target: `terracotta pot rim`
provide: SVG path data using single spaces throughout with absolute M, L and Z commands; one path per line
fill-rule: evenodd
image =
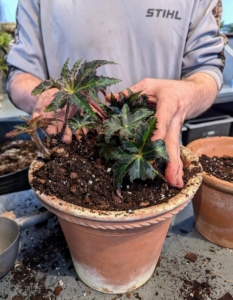
M 203 171 L 203 183 L 222 191 L 225 192 L 233 194 L 233 183 L 220 179 L 210 174 Z M 194 147 L 197 145 L 196 144 L 200 143 L 207 144 L 205 143 L 211 144 L 211 140 L 212 141 L 220 140 L 219 141 L 220 144 L 222 140 L 227 140 L 232 141 L 232 146 L 233 144 L 233 137 L 225 136 L 217 136 L 213 137 L 201 138 L 193 141 L 188 144 L 187 147 L 190 151 L 192 151 L 192 147 Z
M 204 171 L 203 172 L 203 183 L 204 183 L 210 186 L 215 188 L 216 189 L 221 190 L 221 191 L 233 194 L 233 183 L 226 181 L 220 179 L 212 175 L 208 174 Z
M 51 208 L 73 216 L 87 219 L 92 220 L 109 221 L 113 222 L 126 221 L 130 221 L 148 219 L 157 216 L 161 216 L 174 209 L 180 206 L 182 206 L 186 201 L 187 203 L 191 200 L 198 189 L 202 182 L 203 176 L 202 172 L 196 175 L 195 177 L 190 179 L 186 185 L 187 186 L 181 190 L 183 191 L 170 199 L 168 203 L 164 203 L 153 206 L 132 211 L 133 212 L 119 211 L 111 211 L 95 210 L 83 207 L 68 203 L 60 199 L 55 196 L 49 196 L 34 190 L 32 186 L 32 188 L 37 196 L 41 198 L 47 208 L 50 206 Z M 198 161 L 199 166 L 201 167 L 196 156 L 189 150 L 181 145 L 181 156 L 191 161 L 188 167 L 190 170 L 195 167 Z M 33 180 L 32 172 L 40 166 L 41 162 L 34 160 L 31 165 L 29 169 L 29 183 L 31 184 L 32 178 Z

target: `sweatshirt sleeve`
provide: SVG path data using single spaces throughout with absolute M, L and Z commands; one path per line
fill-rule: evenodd
M 48 78 L 48 74 L 46 64 L 42 39 L 41 33 L 40 14 L 40 7 L 39 0 L 19 0 L 18 5 L 16 16 L 16 23 L 15 38 L 13 42 L 10 46 L 10 50 L 7 57 L 7 61 L 9 68 L 8 74 L 7 89 L 9 93 L 9 86 L 11 82 L 15 76 L 21 73 L 29 73 L 37 77 L 42 80 Z
M 223 78 L 222 74 L 225 63 L 224 48 L 224 40 L 222 36 L 219 31 L 219 28 L 215 19 L 212 13 L 213 10 L 217 4 L 218 0 L 203 0 L 201 1 L 196 1 L 196 4 L 194 6 L 190 25 L 186 43 L 184 51 L 182 66 L 182 78 L 186 78 L 193 74 L 200 72 L 206 73 L 212 76 L 216 81 L 220 90 L 223 83 Z

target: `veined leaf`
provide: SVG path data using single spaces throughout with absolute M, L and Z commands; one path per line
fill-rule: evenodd
M 36 88 L 34 88 L 31 94 L 32 95 L 36 95 L 40 94 L 45 91 L 50 89 L 55 86 L 54 85 L 54 84 L 52 80 L 45 80 L 39 84 Z
M 100 76 L 94 76 L 90 78 L 87 79 L 89 80 L 83 80 L 82 84 L 78 85 L 75 89 L 75 91 L 87 91 L 90 89 L 95 89 L 96 91 L 102 89 L 106 89 L 106 87 L 120 82 L 120 80 L 118 79 L 106 77 Z
M 107 162 L 112 158 L 112 153 L 115 149 L 116 148 L 112 145 L 111 145 L 104 143 L 98 143 L 98 145 L 100 149 L 99 154 L 100 152 L 100 156 L 104 157 Z
M 134 154 L 129 154 L 125 152 L 121 149 L 117 149 L 113 154 L 112 156 L 116 161 L 116 162 L 113 167 L 113 172 L 115 180 L 115 184 L 118 186 L 121 182 L 123 177 L 128 171 L 130 168 L 130 166 L 136 158 Z
M 129 95 L 128 101 L 129 105 L 136 105 L 136 101 L 138 100 L 139 96 L 140 95 L 142 91 L 140 91 L 136 93 L 133 93 L 131 90 L 131 93 Z M 130 90 L 128 89 L 127 88 L 128 94 Z
M 89 97 L 96 102 L 103 111 L 108 115 L 110 113 L 112 113 L 112 109 L 107 105 L 103 104 L 98 97 L 97 92 L 96 90 L 90 90 L 89 93 Z
M 102 60 L 96 60 L 89 62 L 85 61 L 81 66 L 76 77 L 76 84 L 80 86 L 83 80 L 92 73 L 96 74 L 96 69 L 100 67 L 101 66 L 109 64 L 115 64 L 114 62 Z
M 44 112 L 57 111 L 58 108 L 62 109 L 66 105 L 69 100 L 69 94 L 63 90 L 58 92 L 54 95 L 54 98 L 51 103 L 47 107 Z
M 113 170 L 116 185 L 118 185 L 122 180 L 123 176 L 124 176 L 128 173 L 131 181 L 138 179 L 146 180 L 147 179 L 153 179 L 158 176 L 158 177 L 163 178 L 163 176 L 155 169 L 154 168 L 151 163 L 144 158 L 143 153 L 137 152 L 139 153 L 129 153 L 122 150 L 121 151 L 114 152 L 113 157 L 116 161 L 114 165 Z
M 135 94 L 134 93 L 134 92 L 128 88 L 127 87 L 127 91 L 129 95 L 129 97 Z M 140 92 L 139 93 L 140 95 Z
M 91 116 L 86 114 L 82 116 L 81 117 L 79 110 L 74 117 L 68 121 L 68 122 L 72 129 L 76 130 L 75 131 L 83 128 L 84 127 L 88 129 L 91 129 L 96 127 L 97 125 L 96 119 Z
M 71 78 L 75 78 L 75 74 L 77 73 L 79 67 L 82 60 L 83 59 L 80 59 L 76 62 L 75 63 L 72 68 L 71 71 Z
M 151 161 L 154 159 L 162 159 L 166 162 L 170 161 L 169 160 L 169 157 L 166 148 L 165 141 L 161 139 L 151 142 L 153 141 L 147 141 L 144 146 L 143 149 L 143 156 L 145 160 Z
M 109 143 L 110 138 L 117 132 L 124 128 L 123 127 L 121 119 L 117 116 L 112 116 L 111 119 L 105 121 L 103 125 L 104 126 L 105 138 L 106 143 Z M 128 131 L 125 133 L 128 135 L 130 135 L 130 132 Z
M 168 156 L 164 140 L 160 139 L 155 141 L 151 141 L 151 138 L 155 129 L 156 129 L 156 125 L 157 121 L 155 117 L 151 117 L 153 118 L 149 119 L 148 124 L 142 124 L 138 127 L 136 137 L 134 142 L 132 142 L 140 151 L 145 159 L 149 161 L 152 161 L 158 158 L 160 158 L 167 162 L 169 161 L 169 156 Z
M 162 177 L 162 176 L 153 166 L 156 162 L 157 158 L 163 159 L 166 163 L 169 159 L 166 149 L 164 140 L 151 141 L 151 137 L 155 128 L 156 121 L 153 117 L 148 124 L 140 124 L 136 132 L 137 133 L 135 141 L 123 140 L 122 143 L 122 148 L 116 150 L 113 154 L 113 158 L 116 162 L 114 166 L 114 173 L 116 180 L 116 184 L 120 184 L 122 177 L 128 173 L 132 182 L 135 179 L 139 178 L 143 180 L 149 179 L 153 179 L 157 176 Z
M 20 134 L 25 133 L 26 133 L 30 135 L 36 131 L 40 128 L 44 128 L 50 125 L 57 125 L 56 119 L 54 118 L 43 118 L 42 116 L 38 116 L 32 119 L 28 119 L 22 116 L 21 117 L 25 122 L 27 124 L 22 124 L 14 126 L 15 129 L 7 134 L 6 136 L 9 137 L 13 137 Z
M 111 118 L 105 121 L 104 125 L 106 142 L 108 142 L 110 138 L 114 133 L 119 131 L 119 133 L 122 138 L 126 138 L 129 139 L 134 137 L 135 133 L 135 129 L 138 128 L 141 123 L 146 120 L 146 118 L 153 114 L 153 112 L 145 108 L 146 109 L 141 109 L 132 114 L 130 112 L 129 106 L 125 103 L 120 113 L 121 114 L 112 116 Z
M 93 116 L 95 116 L 95 114 L 87 100 L 85 96 L 84 96 L 80 93 L 74 93 L 76 94 L 71 94 L 70 96 L 71 104 L 75 104 L 78 107 L 82 109 L 87 113 Z
M 123 108 L 124 103 L 121 103 L 123 102 L 117 100 L 113 93 L 111 93 L 110 100 L 110 106 L 113 110 L 113 114 L 119 114 L 121 111 L 122 106 Z
M 68 67 L 69 61 L 69 57 L 65 62 L 62 69 L 61 73 L 61 77 L 64 79 L 67 79 L 67 76 L 70 75 L 70 71 Z
M 124 105 L 119 116 L 119 118 L 121 118 L 123 126 L 128 129 L 131 128 L 131 129 L 138 128 L 144 119 L 145 120 L 147 120 L 145 119 L 153 114 L 154 113 L 146 108 L 137 110 L 135 113 L 130 113 L 130 110 L 128 104 L 124 104 Z
M 136 154 L 138 153 L 138 149 L 136 145 L 131 141 L 127 140 L 123 141 L 122 140 L 122 145 L 123 149 L 128 151 L 130 153 Z
M 153 167 L 149 162 L 144 159 L 140 157 L 140 158 L 138 157 L 137 159 L 133 161 L 133 162 L 130 166 L 128 173 L 130 177 L 131 182 L 132 181 L 139 178 L 143 180 L 150 179 L 154 179 L 156 176 L 161 177 L 162 177 Z
M 140 109 L 145 109 L 149 110 L 154 113 L 155 113 L 155 109 L 152 108 L 148 106 L 148 100 L 147 96 L 143 94 L 141 96 L 141 91 L 134 93 L 129 89 L 127 89 L 129 96 L 127 96 L 124 94 L 123 93 L 119 93 L 120 97 L 120 101 L 119 102 L 113 94 L 111 94 L 110 103 L 110 107 L 113 109 L 114 113 L 115 114 L 120 113 L 120 112 L 125 103 L 126 104 L 129 106 L 131 113 L 138 111 Z
M 20 125 L 14 126 L 16 128 L 10 132 L 6 134 L 6 137 L 10 137 L 11 138 L 26 132 L 28 127 L 27 126 L 25 123 L 24 125 Z
M 63 82 L 60 80 L 59 79 L 55 80 L 53 78 L 49 79 L 53 82 L 54 87 L 60 90 L 65 86 Z

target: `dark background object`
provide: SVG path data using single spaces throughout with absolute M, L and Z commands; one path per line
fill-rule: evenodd
M 15 172 L 0 176 L 0 195 L 17 192 L 20 191 L 31 189 L 31 188 L 28 181 L 28 171 L 29 167 L 27 167 L 23 169 L 16 172 Z M 22 134 L 13 138 L 6 138 L 6 134 L 14 129 L 14 126 L 25 123 L 21 119 L 17 118 L 11 118 L 13 119 L 8 119 L 0 121 L 0 144 L 2 144 L 8 141 L 17 140 L 31 140 L 30 136 L 26 134 Z M 42 139 L 43 137 L 43 133 L 39 131 L 39 135 Z
M 224 109 L 223 110 L 224 104 L 214 105 L 209 109 L 198 117 L 193 119 L 187 120 L 184 124 L 182 131 L 182 142 L 184 146 L 185 146 L 192 141 L 201 138 L 213 136 L 232 136 L 233 126 L 233 110 L 232 115 L 229 109 L 229 103 L 226 103 L 226 108 L 228 105 L 228 108 Z

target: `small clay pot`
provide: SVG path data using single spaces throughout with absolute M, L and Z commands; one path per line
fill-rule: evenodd
M 195 225 L 198 231 L 208 240 L 215 244 L 229 248 L 233 248 L 233 183 L 221 180 L 204 172 L 204 174 L 202 183 L 192 201 L 194 211 Z M 196 140 L 188 144 L 186 147 L 198 157 L 204 154 L 210 157 L 216 156 L 221 157 L 225 155 L 229 156 L 233 156 L 233 137 L 210 137 Z
M 154 271 L 161 252 L 166 235 L 173 216 L 183 209 L 193 197 L 200 185 L 202 180 L 202 171 L 194 177 L 190 179 L 185 188 L 168 202 L 151 207 L 139 209 L 132 212 L 120 211 L 102 211 L 85 208 L 68 203 L 54 196 L 49 196 L 42 194 L 38 191 L 34 191 L 40 202 L 50 211 L 57 215 L 70 250 L 75 269 L 80 279 L 90 287 L 101 292 L 115 294 L 124 293 L 136 289 L 142 285 L 150 278 Z M 190 151 L 181 146 L 181 152 L 183 164 L 188 166 L 190 170 L 197 166 L 197 159 Z M 32 164 L 29 171 L 29 184 L 33 179 L 33 171 L 41 167 L 41 163 L 35 160 Z

